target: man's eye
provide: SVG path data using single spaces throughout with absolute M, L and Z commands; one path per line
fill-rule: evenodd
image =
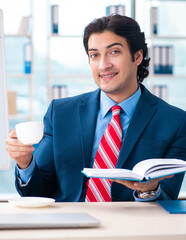
M 121 52 L 118 50 L 114 50 L 110 52 L 112 53 L 110 54 L 116 54 Z
M 90 54 L 89 57 L 91 58 L 95 58 L 99 55 L 97 54 Z

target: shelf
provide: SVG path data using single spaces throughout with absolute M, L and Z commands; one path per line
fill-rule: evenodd
M 175 1 L 175 0 L 147 0 L 150 2 L 175 2 Z M 177 1 L 180 2 L 185 2 L 185 0 L 176 0 Z
M 92 78 L 92 75 L 90 74 L 82 74 L 74 75 L 66 74 L 68 75 L 62 74 L 51 74 L 53 75 L 48 75 L 49 78 L 53 78 L 56 79 L 54 78 L 61 79 L 59 78 L 71 79 L 76 77 L 77 75 L 78 77 L 79 78 L 83 78 L 87 79 L 88 78 Z
M 151 76 L 153 76 L 155 78 L 174 78 L 172 79 L 185 78 L 186 80 L 186 75 L 180 75 L 166 74 L 151 74 Z
M 32 38 L 32 34 L 5 34 L 5 38 L 6 37 L 14 38 L 12 37 L 16 38 L 15 37 L 21 38 L 25 37 L 26 38 Z
M 162 39 L 169 40 L 186 40 L 186 36 L 163 36 L 153 35 L 149 38 L 151 39 L 155 39 L 159 40 L 157 39 L 164 40 Z
M 29 78 L 29 79 L 33 78 L 33 74 L 29 74 L 19 73 L 7 73 L 7 77 L 10 78 Z
M 21 115 L 19 110 L 19 108 L 17 112 L 10 112 L 13 113 L 18 113 L 9 115 L 9 120 L 14 121 L 12 120 L 20 121 L 24 120 L 27 121 L 31 121 L 33 118 L 33 111 L 34 89 L 34 55 L 33 30 L 33 0 L 28 0 L 28 8 L 29 14 L 23 11 L 21 15 L 22 18 L 18 30 L 14 32 L 10 30 L 5 33 L 5 39 L 7 42 L 7 49 L 9 52 L 8 58 L 6 59 L 6 63 L 9 67 L 9 72 L 7 71 L 6 75 L 9 88 L 13 89 L 16 87 L 12 87 L 17 83 L 24 82 L 28 88 L 28 92 L 25 99 L 28 100 L 29 105 L 28 105 L 27 109 L 21 110 Z M 17 69 L 16 65 L 16 60 L 11 59 L 11 51 L 13 51 L 16 46 L 20 52 L 17 59 L 19 59 L 23 56 L 22 62 L 21 60 L 22 68 Z M 16 93 L 16 97 L 19 98 L 20 96 L 19 92 L 21 90 L 18 86 L 15 91 Z M 31 65 L 32 72 L 30 73 L 26 70 L 30 67 L 30 61 Z M 31 47 L 26 48 L 29 43 Z M 15 99 L 9 101 L 15 102 Z M 9 65 L 9 60 L 12 63 Z M 11 15 L 9 17 L 11 20 Z M 20 4 L 22 3 L 18 3 L 18 5 Z M 28 74 L 26 73 L 24 72 L 28 72 Z M 12 86 L 9 85 L 12 84 Z M 16 44 L 11 44 L 14 43 Z M 15 52 L 14 55 L 15 57 Z M 10 121 L 9 124 L 10 126 Z
M 30 119 L 33 117 L 31 115 L 27 114 L 16 114 L 14 115 L 9 115 L 9 119 Z
M 47 37 L 49 38 L 53 37 L 60 38 L 81 38 L 84 36 L 80 35 L 68 35 L 56 34 L 52 34 Z

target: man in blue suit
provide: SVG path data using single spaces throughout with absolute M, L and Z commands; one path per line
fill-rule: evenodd
M 122 145 L 116 167 L 132 169 L 135 164 L 145 159 L 154 158 L 176 158 L 186 160 L 186 112 L 168 104 L 150 93 L 142 84 L 143 79 L 148 76 L 149 59 L 147 57 L 147 47 L 144 36 L 137 22 L 125 16 L 115 15 L 96 19 L 85 28 L 84 37 L 84 46 L 89 58 L 90 65 L 94 79 L 99 88 L 95 91 L 70 98 L 60 99 L 52 101 L 44 118 L 44 135 L 36 152 L 32 154 L 34 150 L 33 146 L 25 146 L 18 141 L 15 130 L 11 132 L 6 142 L 9 154 L 17 162 L 16 169 L 16 186 L 19 193 L 24 196 L 39 196 L 52 197 L 59 201 L 85 201 L 87 189 L 87 178 L 80 172 L 84 168 L 93 166 L 95 155 L 104 132 L 111 118 L 111 107 L 116 104 L 122 108 L 120 118 L 123 132 Z M 175 176 L 151 180 L 147 183 L 142 183 L 130 181 L 113 181 L 111 185 L 111 201 L 151 201 L 159 199 L 177 199 L 183 178 L 183 174 L 176 174 Z

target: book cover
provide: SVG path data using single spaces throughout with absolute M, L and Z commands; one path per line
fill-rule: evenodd
M 186 200 L 159 200 L 156 202 L 168 212 L 171 214 L 186 214 Z

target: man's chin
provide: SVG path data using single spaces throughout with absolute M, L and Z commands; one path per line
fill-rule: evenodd
M 113 89 L 104 88 L 100 88 L 101 90 L 111 98 L 113 97 L 111 96 L 114 96 L 118 94 L 118 91 L 117 91 Z

